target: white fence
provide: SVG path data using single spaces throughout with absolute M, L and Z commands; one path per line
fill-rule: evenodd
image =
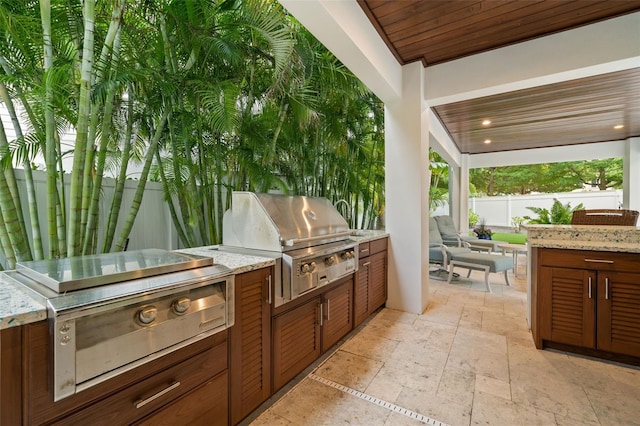
M 511 218 L 523 216 L 537 217 L 538 216 L 526 207 L 552 208 L 553 200 L 557 199 L 564 204 L 570 203 L 570 207 L 574 207 L 582 203 L 586 209 L 617 209 L 621 207 L 623 198 L 622 190 L 608 190 L 606 191 L 591 191 L 544 194 L 536 194 L 484 197 L 470 197 L 469 202 L 469 209 L 478 214 L 483 221 L 488 225 L 496 227 L 511 227 Z M 448 204 L 436 209 L 433 215 L 449 214 Z
M 178 240 L 177 233 L 171 219 L 167 203 L 165 202 L 161 183 L 153 182 L 147 182 L 141 205 L 129 237 L 128 250 L 147 248 L 157 248 L 169 250 L 178 249 Z M 39 218 L 45 256 L 48 251 L 47 224 L 46 173 L 41 171 L 33 171 Z M 110 178 L 104 178 L 99 204 L 99 231 L 98 248 L 102 247 L 103 240 L 111 202 L 115 188 L 115 180 Z M 136 188 L 139 180 L 126 180 L 116 234 L 116 243 L 129 212 Z M 25 187 L 24 170 L 16 169 L 16 177 L 20 193 L 27 229 L 31 227 L 28 211 L 28 203 Z M 67 198 L 69 197 L 70 175 L 65 175 L 65 189 Z M 0 260 L 4 261 L 4 256 L 0 256 Z

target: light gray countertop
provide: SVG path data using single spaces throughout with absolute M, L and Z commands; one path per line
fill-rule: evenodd
M 47 319 L 46 301 L 33 292 L 4 273 L 0 273 L 0 330 L 11 327 L 18 326 Z M 235 275 L 245 272 L 270 266 L 275 264 L 274 258 L 251 255 L 226 251 L 218 246 L 206 246 L 201 247 L 176 250 L 183 253 L 213 257 L 215 263 L 221 264 L 231 269 Z M 359 243 L 375 240 L 389 235 L 384 231 L 374 230 L 356 231 L 356 234 L 350 238 Z
M 40 299 L 27 288 L 4 273 L 0 273 L 0 330 L 3 329 L 39 321 L 47 318 L 47 311 L 44 303 L 44 299 Z
M 538 247 L 583 250 L 640 253 L 640 228 L 625 226 L 572 225 L 524 225 L 527 231 L 528 242 L 530 247 Z

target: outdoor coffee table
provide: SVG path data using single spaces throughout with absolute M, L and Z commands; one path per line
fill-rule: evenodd
M 515 244 L 507 243 L 505 244 L 499 244 L 498 247 L 502 250 L 503 256 L 507 251 L 511 251 L 513 256 L 514 271 L 514 275 L 518 278 L 518 264 L 517 260 L 518 258 L 518 254 L 527 254 L 527 245 L 523 244 Z

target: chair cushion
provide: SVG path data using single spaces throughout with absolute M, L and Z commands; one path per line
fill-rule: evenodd
M 429 244 L 442 244 L 443 242 L 438 226 L 434 218 L 430 216 L 429 221 Z
M 439 228 L 440 233 L 444 239 L 450 239 L 451 237 L 455 239 L 458 233 L 452 218 L 446 215 L 436 216 L 434 218 L 437 224 L 438 230 Z
M 454 260 L 478 265 L 489 266 L 490 272 L 501 272 L 513 268 L 513 258 L 510 256 L 494 255 L 483 253 L 476 253 L 473 252 L 469 253 L 463 253 L 455 254 L 451 253 L 451 259 Z

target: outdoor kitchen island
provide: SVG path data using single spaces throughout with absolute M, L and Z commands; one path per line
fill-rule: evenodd
M 529 322 L 537 349 L 552 348 L 633 364 L 640 365 L 640 228 L 620 226 L 564 225 L 527 225 L 529 252 L 529 269 L 531 273 L 528 279 Z
M 49 331 L 45 301 L 4 273 L 0 273 L 0 424 L 118 424 L 120 408 L 141 413 L 132 424 L 157 424 L 158 420 L 178 424 L 235 424 L 274 392 L 271 383 L 271 309 L 248 304 L 246 297 L 254 297 L 256 288 L 258 300 L 266 299 L 269 291 L 266 284 L 274 269 L 274 259 L 226 252 L 215 246 L 181 250 L 181 252 L 214 257 L 214 262 L 230 268 L 235 276 L 236 296 L 236 320 L 235 325 L 206 339 L 176 351 L 152 362 L 60 401 L 54 402 L 48 392 L 47 380 L 49 365 L 47 348 Z M 367 250 L 372 242 L 379 252 L 370 256 L 371 265 L 384 263 L 384 269 L 365 267 L 367 275 L 351 277 L 346 284 L 342 282 L 326 288 L 325 292 L 341 287 L 354 289 L 353 284 L 358 281 L 375 282 L 370 275 L 382 271 L 386 292 L 386 234 L 382 231 L 364 231 L 351 239 Z M 234 388 L 234 375 L 252 373 L 247 369 L 238 371 L 237 360 L 245 360 L 247 355 L 262 366 L 258 369 L 259 395 L 253 393 L 257 388 Z M 245 333 L 256 331 L 246 326 L 255 314 L 267 320 L 258 328 L 261 340 L 250 340 Z M 185 380 L 177 380 L 173 375 L 182 375 Z M 359 296 L 356 283 L 354 297 Z M 240 293 L 241 288 L 247 289 L 249 293 Z

